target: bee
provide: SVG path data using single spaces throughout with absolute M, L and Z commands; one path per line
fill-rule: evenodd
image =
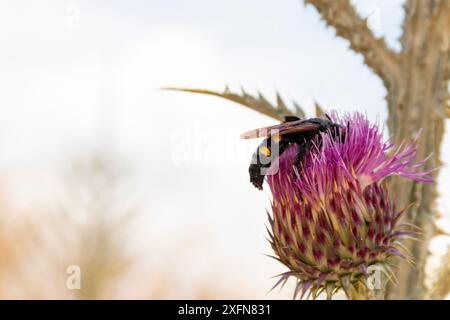
M 241 135 L 241 139 L 248 139 L 264 137 L 265 138 L 254 153 L 249 168 L 250 181 L 257 189 L 262 190 L 264 179 L 271 166 L 278 158 L 285 151 L 293 144 L 297 144 L 299 147 L 297 156 L 295 162 L 298 165 L 309 151 L 314 142 L 320 143 L 321 132 L 329 131 L 332 136 L 335 137 L 344 133 L 343 127 L 335 122 L 326 114 L 324 118 L 319 118 L 301 119 L 295 116 L 286 116 L 283 122 L 277 125 L 256 129 L 246 132 Z

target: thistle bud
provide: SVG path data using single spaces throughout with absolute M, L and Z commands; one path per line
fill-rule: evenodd
M 300 147 L 294 143 L 279 158 L 277 172 L 267 177 L 272 195 L 272 216 L 269 215 L 269 238 L 277 260 L 287 266 L 289 271 L 282 274 L 276 286 L 285 283 L 289 277 L 294 277 L 297 282 L 294 297 L 304 297 L 307 292 L 314 298 L 324 291 L 329 299 L 338 291 L 342 289 L 349 298 L 359 297 L 367 288 L 368 269 L 375 266 L 388 274 L 392 273 L 389 266 L 392 257 L 411 259 L 401 243 L 403 237 L 415 232 L 408 225 L 398 222 L 403 212 L 396 208 L 394 200 L 388 192 L 384 181 L 388 176 L 397 175 L 419 181 L 430 182 L 429 171 L 419 172 L 425 161 L 415 162 L 417 150 L 416 139 L 409 144 L 402 144 L 393 152 L 388 153 L 393 148 L 392 144 L 384 142 L 382 135 L 376 124 L 371 124 L 364 115 L 358 113 L 341 116 L 332 113 L 333 121 L 345 128 L 345 136 L 336 136 L 324 131 L 300 162 L 296 160 Z

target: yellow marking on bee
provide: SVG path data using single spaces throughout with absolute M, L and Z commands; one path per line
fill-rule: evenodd
M 270 149 L 268 147 L 264 146 L 262 148 L 261 146 L 259 150 L 260 152 L 260 153 L 267 157 L 270 157 L 271 153 Z

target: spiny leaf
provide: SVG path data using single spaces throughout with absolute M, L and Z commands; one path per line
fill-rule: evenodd
M 276 92 L 277 104 L 278 106 L 284 110 L 288 110 L 287 106 L 286 105 L 282 99 L 282 98 L 278 92 Z
M 195 93 L 215 96 L 223 98 L 245 106 L 280 121 L 283 121 L 285 116 L 294 115 L 304 119 L 305 115 L 301 107 L 294 103 L 295 112 L 289 109 L 284 102 L 278 92 L 276 93 L 277 100 L 277 104 L 273 105 L 259 92 L 257 98 L 249 94 L 243 89 L 241 89 L 241 94 L 233 93 L 226 87 L 224 91 L 220 92 L 205 89 L 185 88 L 165 87 L 161 89 L 168 90 Z
M 314 101 L 315 107 L 315 111 L 316 117 L 321 117 L 325 115 L 325 113 L 323 109 L 317 101 Z
M 303 110 L 296 102 L 293 102 L 293 106 L 294 106 L 295 113 L 298 117 L 303 119 L 306 118 L 305 112 Z

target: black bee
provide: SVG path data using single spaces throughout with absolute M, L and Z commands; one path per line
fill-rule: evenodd
M 293 142 L 299 146 L 299 151 L 297 156 L 296 163 L 299 164 L 312 145 L 313 141 L 320 143 L 320 133 L 329 130 L 333 136 L 343 133 L 342 127 L 338 124 L 334 123 L 327 114 L 325 118 L 321 118 L 301 119 L 295 116 L 287 116 L 281 124 L 253 130 L 246 132 L 241 135 L 241 139 L 249 139 L 253 138 L 266 137 L 253 154 L 251 163 L 249 167 L 250 181 L 255 187 L 261 190 L 267 170 L 271 167 L 271 165 Z

